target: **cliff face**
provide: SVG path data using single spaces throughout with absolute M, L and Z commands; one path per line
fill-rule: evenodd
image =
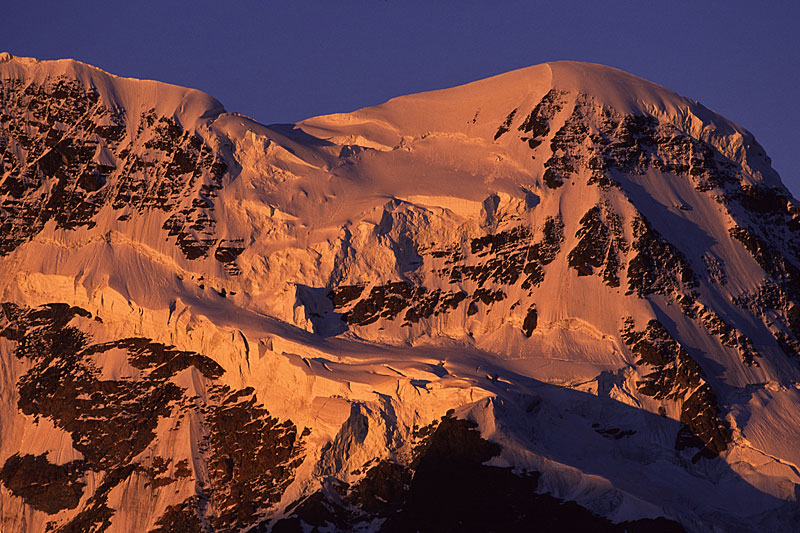
M 800 211 L 750 133 L 671 91 L 605 66 L 576 63 L 548 63 L 451 89 L 396 98 L 378 107 L 268 128 L 225 109 L 204 93 L 155 82 L 121 79 L 74 61 L 45 62 L 1 56 L 0 88 L 0 525 L 13 531 L 78 531 L 405 530 L 575 528 L 609 531 L 782 529 L 799 519 L 795 497 L 800 451 L 793 437 L 800 418 Z

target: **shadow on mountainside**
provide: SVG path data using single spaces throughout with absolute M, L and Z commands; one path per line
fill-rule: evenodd
M 606 478 L 615 489 L 662 507 L 665 515 L 680 521 L 689 529 L 702 529 L 712 524 L 723 527 L 726 531 L 751 531 L 756 523 L 769 530 L 778 530 L 800 520 L 800 507 L 796 502 L 783 500 L 759 490 L 744 479 L 721 458 L 692 460 L 695 449 L 676 450 L 676 441 L 682 427 L 681 422 L 617 401 L 608 395 L 604 397 L 542 382 L 488 363 L 481 368 L 493 377 L 487 388 L 497 394 L 497 398 L 484 400 L 492 415 L 489 426 L 499 438 L 496 442 L 509 451 L 508 457 L 530 457 L 527 450 L 540 457 L 532 459 L 532 470 L 539 470 L 546 465 L 562 470 L 560 482 L 550 477 L 550 487 L 538 487 L 565 499 L 580 495 L 591 510 L 606 515 L 620 503 L 621 494 L 602 494 L 603 490 L 575 486 L 575 468 L 584 474 Z M 685 513 L 687 500 L 691 501 L 697 512 L 695 516 Z
M 613 400 L 515 375 L 488 364 L 487 371 L 495 377 L 482 384 L 498 395 L 464 407 L 415 432 L 416 443 L 410 465 L 390 459 L 365 464 L 365 477 L 351 485 L 334 478 L 324 479 L 319 490 L 291 504 L 285 517 L 272 524 L 275 532 L 304 531 L 304 527 L 349 530 L 377 519 L 384 519 L 379 531 L 525 531 L 660 532 L 706 530 L 716 526 L 726 531 L 781 530 L 800 519 L 799 506 L 762 492 L 743 480 L 721 458 L 691 463 L 691 454 L 675 452 L 673 444 L 681 423 Z M 614 523 L 603 516 L 615 516 L 620 522 Z M 515 468 L 504 466 L 514 460 Z
M 334 143 L 314 136 L 309 134 L 302 129 L 298 128 L 296 124 L 272 124 L 265 126 L 268 128 L 295 142 L 308 146 L 334 146 Z

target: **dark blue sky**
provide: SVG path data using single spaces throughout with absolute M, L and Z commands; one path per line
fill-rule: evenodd
M 752 131 L 773 159 L 774 166 L 795 194 L 800 196 L 800 167 L 794 154 L 800 149 L 800 50 L 800 2 L 791 0 L 756 3 L 740 1 L 565 1 L 391 0 L 182 2 L 165 0 L 160 2 L 18 2 L 4 6 L 0 24 L 0 50 L 43 59 L 73 57 L 120 75 L 155 79 L 206 90 L 224 103 L 228 110 L 244 113 L 264 123 L 293 122 L 314 115 L 352 110 L 382 102 L 394 96 L 456 85 L 541 62 L 564 59 L 590 61 L 613 66 L 654 81 L 701 102 Z

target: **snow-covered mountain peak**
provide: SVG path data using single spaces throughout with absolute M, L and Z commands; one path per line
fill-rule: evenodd
M 527 67 L 455 87 L 393 98 L 386 103 L 349 113 L 316 117 L 302 122 L 303 126 L 328 122 L 354 125 L 367 118 L 377 121 L 384 120 L 406 134 L 412 134 L 428 131 L 467 131 L 467 125 L 498 118 L 502 120 L 509 113 L 509 107 L 523 109 L 531 104 L 535 105 L 547 91 L 554 89 L 568 93 L 590 95 L 597 103 L 609 106 L 622 113 L 635 114 L 668 113 L 674 115 L 686 114 L 695 103 L 663 87 L 614 68 L 597 64 L 569 61 L 558 61 Z
M 590 63 L 567 61 L 558 61 L 524 68 L 456 87 L 398 97 L 380 105 L 352 112 L 311 118 L 297 124 L 308 133 L 339 144 L 352 144 L 385 150 L 417 138 L 433 135 L 455 135 L 463 138 L 508 145 L 513 134 L 500 139 L 495 138 L 499 126 L 508 120 L 507 129 L 519 127 L 545 94 L 551 91 L 563 93 L 561 108 L 572 108 L 576 98 L 587 97 L 592 105 L 624 115 L 652 117 L 661 122 L 670 124 L 693 137 L 708 142 L 748 166 L 747 152 L 751 153 L 752 170 L 774 185 L 779 183 L 762 149 L 749 132 L 697 103 L 659 85 L 611 67 Z
M 785 530 L 797 522 L 800 451 L 788 435 L 800 422 L 800 211 L 748 132 L 667 89 L 607 67 L 566 61 L 535 66 L 454 88 L 395 98 L 378 107 L 269 127 L 223 109 L 207 94 L 164 84 L 119 78 L 74 61 L 41 62 L 14 58 L 0 64 L 0 486 L 0 528 L 12 530 L 223 531 L 442 530 L 469 523 L 479 530 L 532 530 L 547 522 L 563 530 L 642 531 Z
M 211 96 L 201 91 L 156 81 L 121 77 L 111 74 L 91 65 L 72 59 L 48 60 L 14 56 L 6 52 L 5 61 L 0 61 L 0 80 L 16 79 L 28 84 L 32 83 L 39 84 L 55 83 L 60 79 L 77 81 L 84 88 L 96 91 L 101 101 L 107 108 L 125 110 L 132 122 L 131 127 L 138 127 L 137 117 L 143 112 L 154 109 L 158 115 L 174 117 L 184 128 L 191 129 L 225 112 L 223 105 Z

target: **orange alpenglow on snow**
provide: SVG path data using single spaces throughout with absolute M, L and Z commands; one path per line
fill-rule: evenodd
M 376 107 L 270 127 L 231 112 L 205 93 L 157 82 L 120 78 L 73 60 L 41 61 L 2 54 L 0 58 L 0 420 L 0 528 L 11 531 L 274 531 L 331 530 L 396 531 L 582 529 L 605 531 L 789 530 L 797 523 L 800 448 L 786 431 L 800 424 L 800 211 L 752 134 L 700 105 L 658 85 L 601 65 L 567 62 L 538 65 L 451 89 L 398 97 Z

